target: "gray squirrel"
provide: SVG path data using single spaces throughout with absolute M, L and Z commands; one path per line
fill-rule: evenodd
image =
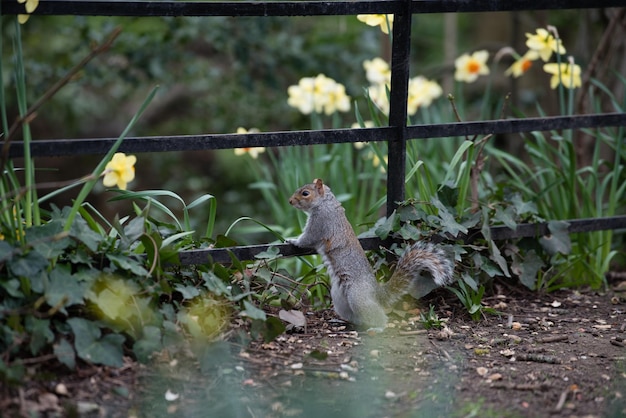
M 388 281 L 379 285 L 368 259 L 351 225 L 346 218 L 344 209 L 331 190 L 321 179 L 316 179 L 311 183 L 298 188 L 289 199 L 289 203 L 296 208 L 304 211 L 308 216 L 304 230 L 297 239 L 288 239 L 287 242 L 299 247 L 315 249 L 322 257 L 331 281 L 331 295 L 335 312 L 343 319 L 358 326 L 366 326 L 376 330 L 382 330 L 387 325 L 387 316 L 383 308 L 390 307 L 405 294 L 410 294 L 417 298 L 423 296 L 435 288 L 448 284 L 453 280 L 454 263 L 441 248 L 429 243 L 419 241 L 409 246 L 399 260 L 394 272 Z M 430 277 L 421 276 L 424 271 L 430 272 Z

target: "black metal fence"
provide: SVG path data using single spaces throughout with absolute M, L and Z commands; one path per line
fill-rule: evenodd
M 376 14 L 394 14 L 392 53 L 389 123 L 388 127 L 362 129 L 344 129 L 236 134 L 216 134 L 175 136 L 129 137 L 122 144 L 119 151 L 136 153 L 257 147 L 273 147 L 369 141 L 386 141 L 388 145 L 387 213 L 390 214 L 405 196 L 406 141 L 425 138 L 512 133 L 553 130 L 626 126 L 626 113 L 616 113 L 540 118 L 532 118 L 450 123 L 430 125 L 407 125 L 407 108 L 410 62 L 411 23 L 413 14 L 607 8 L 625 6 L 624 0 L 421 0 L 327 1 L 267 1 L 203 2 L 153 1 L 71 1 L 41 0 L 33 15 L 144 16 L 297 16 Z M 117 138 L 39 140 L 32 142 L 31 156 L 62 156 L 106 153 Z M 206 249 L 180 252 L 181 264 L 205 263 L 209 257 L 218 262 L 230 262 L 229 251 L 240 259 L 251 259 L 260 252 L 268 249 L 269 244 L 221 249 Z M 607 218 L 568 220 L 570 233 L 611 229 L 626 228 L 626 215 Z M 547 226 L 543 224 L 523 224 L 512 230 L 506 227 L 493 227 L 492 234 L 493 239 L 502 239 L 547 234 Z M 2 0 L 2 14 L 25 14 L 24 5 L 14 0 L 8 1 Z M 286 244 L 277 245 L 284 256 L 310 253 Z M 10 144 L 10 155 L 17 158 L 23 154 L 23 144 L 15 142 Z M 361 242 L 366 249 L 378 248 L 381 243 L 379 239 L 365 239 Z

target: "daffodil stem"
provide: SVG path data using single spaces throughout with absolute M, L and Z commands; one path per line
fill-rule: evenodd
M 154 97 L 159 86 L 155 86 L 151 91 L 122 133 L 92 173 L 92 177 L 84 184 L 75 201 L 74 202 L 65 224 L 64 229 L 65 231 L 69 231 L 80 208 L 84 201 L 95 185 L 101 175 L 104 171 L 107 164 L 112 158 L 115 153 L 118 149 L 122 142 L 134 126 L 147 107 Z

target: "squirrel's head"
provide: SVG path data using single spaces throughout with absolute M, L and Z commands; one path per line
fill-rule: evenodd
M 325 185 L 321 179 L 314 179 L 311 184 L 307 184 L 297 189 L 289 199 L 289 203 L 297 209 L 308 210 L 312 208 L 321 202 L 327 194 L 333 195 L 332 194 L 329 187 Z

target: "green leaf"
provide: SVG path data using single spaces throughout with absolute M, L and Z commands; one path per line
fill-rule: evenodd
M 526 254 L 523 261 L 519 264 L 519 268 L 521 272 L 520 277 L 521 283 L 531 290 L 535 290 L 536 286 L 537 278 L 538 273 L 544 265 L 543 261 L 541 259 L 534 250 L 529 250 Z
M 435 222 L 440 224 L 443 233 L 448 233 L 455 237 L 460 233 L 467 233 L 467 228 L 460 224 L 456 221 L 454 216 L 442 202 L 438 198 L 434 197 L 431 199 L 431 203 L 438 209 L 438 216 L 429 216 L 428 219 Z
M 85 220 L 80 217 L 76 217 L 73 222 L 70 229 L 70 236 L 77 240 L 81 242 L 86 246 L 93 252 L 96 252 L 100 244 L 104 239 L 104 237 L 91 229 Z
M 78 280 L 71 274 L 71 266 L 58 264 L 49 274 L 49 286 L 45 293 L 46 300 L 49 305 L 55 307 L 59 307 L 62 313 L 66 313 L 65 307 L 83 303 L 86 292 L 89 288 L 90 283 Z
M 59 361 L 66 366 L 71 369 L 75 369 L 75 351 L 71 345 L 66 339 L 61 338 L 58 343 L 53 345 L 53 349 L 54 353 Z
M 129 222 L 124 228 L 124 233 L 130 242 L 131 243 L 137 241 L 139 237 L 143 235 L 145 231 L 145 219 L 142 217 L 136 217 Z
M 6 241 L 0 240 L 0 263 L 6 262 L 8 260 L 13 256 L 14 252 L 14 248 L 9 244 Z
M 50 328 L 50 320 L 46 319 L 40 319 L 30 316 L 25 319 L 30 332 L 30 342 L 29 346 L 32 355 L 36 356 L 47 343 L 51 343 L 54 339 L 54 334 Z
M 501 222 L 510 229 L 515 230 L 517 226 L 515 219 L 516 214 L 515 213 L 514 208 L 509 206 L 504 209 L 498 207 L 492 219 L 497 222 Z
M 400 220 L 395 210 L 389 217 L 385 219 L 383 217 L 382 221 L 377 222 L 377 226 L 375 229 L 375 233 L 380 239 L 385 239 L 393 232 L 399 227 Z
M 397 208 L 397 213 L 402 223 L 418 220 L 426 218 L 426 215 L 422 209 L 412 204 L 410 205 L 403 205 Z
M 147 277 L 149 275 L 147 270 L 143 267 L 142 262 L 135 259 L 126 255 L 114 254 L 107 253 L 106 256 L 114 265 L 123 270 L 128 271 L 135 275 L 143 277 Z
M 21 383 L 25 375 L 26 369 L 22 362 L 13 362 L 7 365 L 0 357 L 0 379 L 3 381 L 17 383 Z
M 255 255 L 256 260 L 257 259 L 268 260 L 272 260 L 277 258 L 281 255 L 278 248 L 274 246 L 270 246 L 267 250 L 259 253 Z
M 33 250 L 22 256 L 18 257 L 14 257 L 7 263 L 10 272 L 15 276 L 28 278 L 37 275 L 49 266 L 49 261 L 42 255 L 38 252 Z
M 437 195 L 442 204 L 447 207 L 455 207 L 459 197 L 459 189 L 456 187 L 451 187 L 448 185 L 442 185 L 437 193 Z
M 69 318 L 67 321 L 71 328 L 75 337 L 75 347 L 78 356 L 86 361 L 113 367 L 121 367 L 123 364 L 123 354 L 122 345 L 125 339 L 122 335 L 116 334 L 108 334 L 101 338 L 101 330 L 95 323 L 81 318 Z
M 176 291 L 180 292 L 184 299 L 188 299 L 186 300 L 192 299 L 200 295 L 200 291 L 196 288 L 192 286 L 186 286 L 179 284 L 178 284 L 174 287 Z
M 265 320 L 259 319 L 253 320 L 251 326 L 251 335 L 255 338 L 259 336 L 262 336 L 265 342 L 269 342 L 275 339 L 279 335 L 283 333 L 286 329 L 284 324 L 278 318 L 274 317 L 270 317 Z
M 133 351 L 137 357 L 138 360 L 143 363 L 147 363 L 153 353 L 161 351 L 163 347 L 162 342 L 162 337 L 160 328 L 153 326 L 147 326 L 143 328 L 143 334 L 141 338 L 134 343 L 133 347 Z
M 209 271 L 207 272 L 202 272 L 201 276 L 208 291 L 217 296 L 230 295 L 231 291 L 230 290 L 229 283 L 224 281 L 213 272 Z
M 407 223 L 406 223 L 400 228 L 399 233 L 404 240 L 418 240 L 422 236 L 421 232 L 418 228 L 411 224 Z
M 478 284 L 476 280 L 467 272 L 463 272 L 461 275 L 462 278 L 465 283 L 470 286 L 470 288 L 477 292 L 478 288 Z
M 59 221 L 52 221 L 41 226 L 39 226 L 28 228 L 25 233 L 25 240 L 38 252 L 46 258 L 51 259 L 57 257 L 64 252 L 64 250 L 72 244 L 72 240 L 67 235 L 63 233 L 63 224 Z
M 565 255 L 571 253 L 572 245 L 568 231 L 569 223 L 565 221 L 548 221 L 548 228 L 551 234 L 541 237 L 539 241 L 544 249 L 551 255 L 560 253 Z
M 8 280 L 0 280 L 0 286 L 5 289 L 8 294 L 13 297 L 18 298 L 22 298 L 25 296 L 20 289 L 20 280 L 16 279 L 12 279 Z
M 493 240 L 489 240 L 489 246 L 491 254 L 491 259 L 498 265 L 502 272 L 506 277 L 511 277 L 510 274 L 507 263 L 505 259 L 501 254 L 499 248 Z
M 264 311 L 258 308 L 246 300 L 243 301 L 244 306 L 244 310 L 242 310 L 241 315 L 248 317 L 251 319 L 258 319 L 264 321 L 268 318 L 267 317 Z
M 517 193 L 512 196 L 510 201 L 513 205 L 518 216 L 527 214 L 528 215 L 537 214 L 538 212 L 536 204 L 533 202 L 528 201 L 523 201 L 521 194 Z

